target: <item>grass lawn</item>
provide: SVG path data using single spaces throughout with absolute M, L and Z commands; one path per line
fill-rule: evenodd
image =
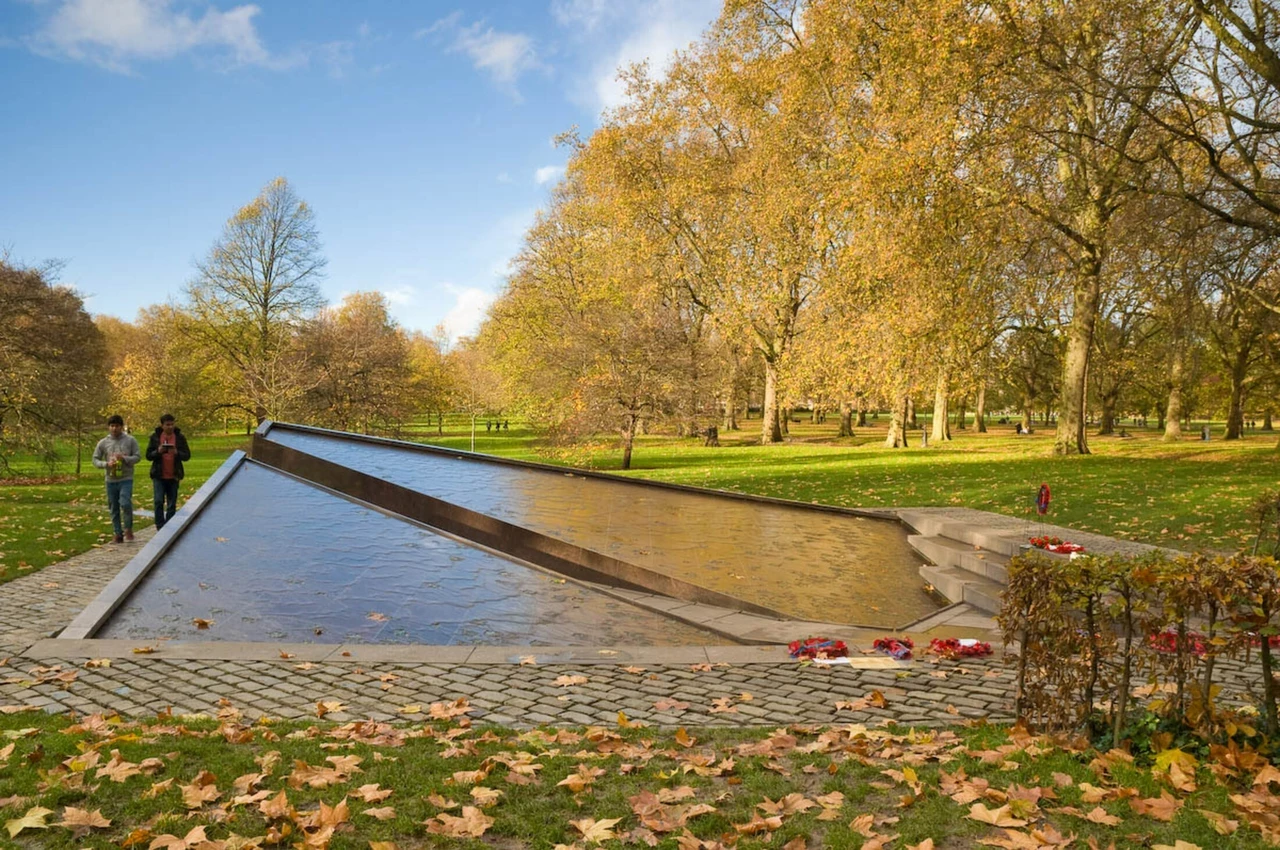
M 82 476 L 66 475 L 0 480 L 0 584 L 107 542 L 111 536 L 110 516 L 107 510 L 103 474 L 88 464 L 87 458 Z M 234 449 L 247 446 L 246 437 L 238 436 L 195 437 L 191 439 L 192 459 L 184 465 L 185 477 L 180 487 L 179 505 L 202 484 Z M 150 465 L 144 458 L 135 471 L 134 505 L 150 511 L 152 504 L 152 488 L 148 476 Z M 33 476 L 48 475 L 33 464 L 18 465 L 18 470 Z M 135 517 L 135 528 L 151 525 L 151 520 Z M 146 434 L 139 441 L 145 452 Z
M 28 711 L 0 718 L 0 845 L 49 848 L 173 847 L 212 850 L 266 846 L 380 850 L 446 846 L 486 848 L 624 846 L 715 850 L 726 847 L 961 848 L 989 840 L 1003 847 L 1231 847 L 1245 850 L 1270 846 L 1238 805 L 1275 813 L 1280 801 L 1261 773 L 1266 767 L 1218 757 L 1212 771 L 1203 751 L 1178 754 L 1191 779 L 1112 754 L 1069 748 L 985 725 L 930 733 L 854 726 L 745 731 L 617 729 L 511 731 L 446 720 L 410 724 L 242 724 L 229 705 L 220 721 L 161 718 L 135 723 L 96 717 L 73 721 Z

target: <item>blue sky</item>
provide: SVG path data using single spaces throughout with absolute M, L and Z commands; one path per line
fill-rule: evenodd
M 61 280 L 82 292 L 91 311 L 131 319 L 144 306 L 179 298 L 196 260 L 206 254 L 227 218 L 276 176 L 284 176 L 314 208 L 329 265 L 323 290 L 333 303 L 351 291 L 382 290 L 403 326 L 428 331 L 443 321 L 454 335 L 473 330 L 567 158 L 551 139 L 574 125 L 589 134 L 603 109 L 621 103 L 618 66 L 646 59 L 659 68 L 703 31 L 719 11 L 720 0 L 477 0 L 465 3 L 327 0 L 262 0 L 257 6 L 225 0 L 0 0 L 0 86 L 9 120 L 0 140 L 0 247 L 20 262 L 65 261 Z

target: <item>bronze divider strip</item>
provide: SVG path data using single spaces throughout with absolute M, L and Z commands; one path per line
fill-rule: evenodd
M 251 452 L 253 460 L 496 551 L 576 579 L 669 596 L 678 599 L 788 620 L 786 614 L 715 591 L 483 514 L 278 443 L 260 433 L 254 435 Z

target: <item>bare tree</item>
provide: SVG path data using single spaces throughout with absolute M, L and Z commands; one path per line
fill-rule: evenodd
M 206 259 L 197 265 L 197 278 L 187 286 L 191 317 L 189 332 L 223 357 L 239 377 L 237 403 L 261 421 L 276 414 L 304 389 L 295 338 L 298 326 L 325 304 L 318 286 L 325 267 L 313 212 L 283 177 L 269 183 L 256 198 L 230 218 Z

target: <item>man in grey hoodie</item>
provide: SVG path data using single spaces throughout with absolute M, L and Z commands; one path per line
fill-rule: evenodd
M 94 466 L 105 470 L 107 502 L 110 509 L 114 535 L 113 542 L 133 541 L 133 468 L 141 460 L 141 450 L 135 438 L 125 433 L 123 417 L 113 414 L 108 420 L 109 435 L 96 444 L 92 459 Z

